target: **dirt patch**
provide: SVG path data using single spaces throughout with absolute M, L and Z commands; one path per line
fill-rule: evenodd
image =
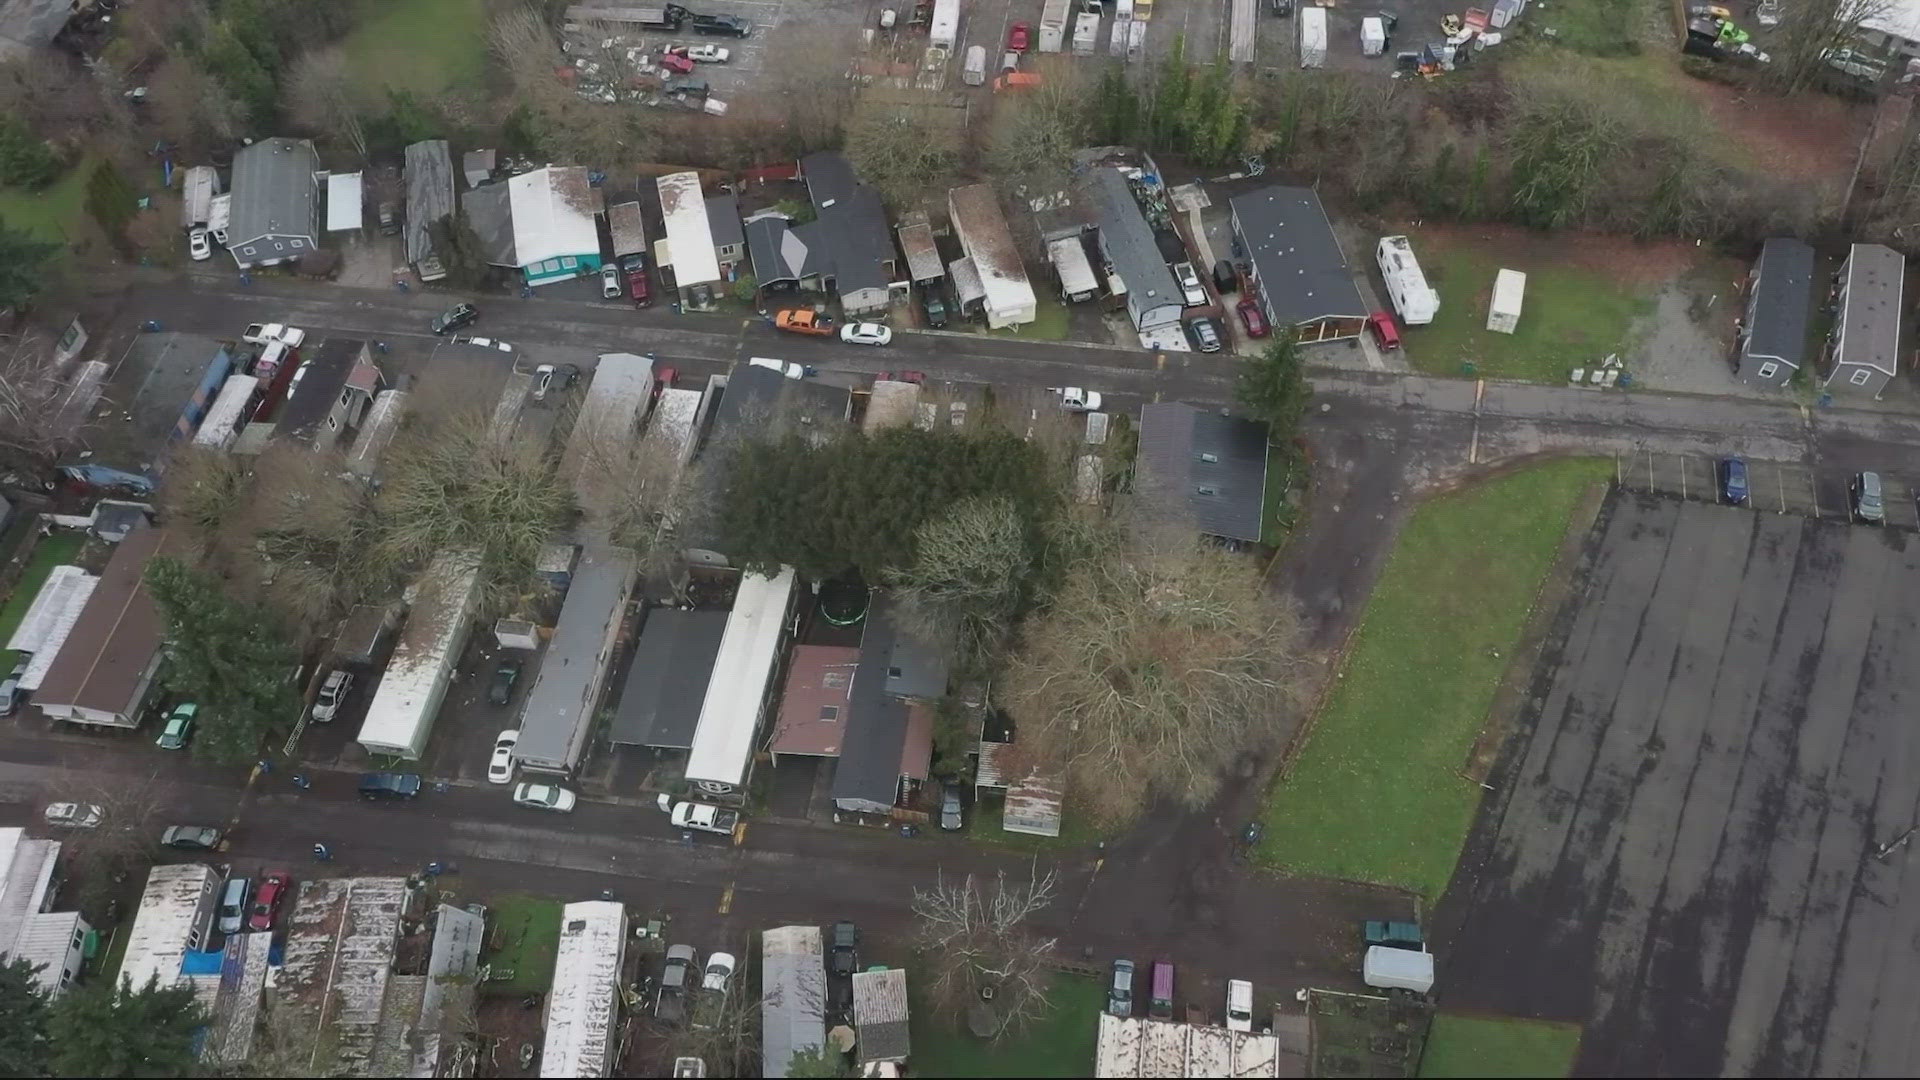
M 479 1076 L 518 1077 L 540 1075 L 539 1052 L 544 1043 L 543 1010 L 538 1003 L 530 1008 L 522 996 L 490 996 L 483 998 L 477 1010 L 476 1027 L 482 1043 Z M 534 1052 L 528 1064 L 523 1067 L 521 1055 L 525 1047 L 531 1047 Z
M 1843 181 L 1852 167 L 1862 131 L 1871 114 L 1870 106 L 1820 93 L 1806 92 L 1784 97 L 1682 76 L 1675 81 L 1705 111 L 1708 125 L 1716 128 L 1751 156 L 1753 165 L 1767 172 L 1801 179 Z
M 1623 237 L 1581 233 L 1547 233 L 1506 225 L 1450 225 L 1421 222 L 1420 231 L 1425 238 L 1457 243 L 1497 245 L 1504 259 L 1513 264 L 1537 263 L 1603 273 L 1635 284 L 1663 282 L 1689 270 L 1699 254 L 1693 244 L 1677 241 L 1638 241 Z

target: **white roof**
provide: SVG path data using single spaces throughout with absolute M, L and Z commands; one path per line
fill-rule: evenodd
M 763 1076 L 777 1079 L 787 1077 L 787 1067 L 795 1053 L 823 1045 L 825 1039 L 824 1014 L 827 992 L 821 929 L 816 926 L 784 926 L 762 932 L 762 1024 Z
M 400 919 L 409 891 L 406 879 L 398 877 L 359 877 L 302 881 L 289 923 L 280 985 L 282 992 L 316 1024 L 327 1027 L 340 1065 L 336 1075 L 383 1075 L 370 1070 L 383 1019 L 397 950 Z
M 193 441 L 195 445 L 209 446 L 223 450 L 230 446 L 240 425 L 241 418 L 258 386 L 259 378 L 249 375 L 230 375 L 209 408 Z
M 1099 1016 L 1094 1076 L 1101 1077 L 1278 1077 L 1279 1041 L 1275 1036 L 1230 1031 L 1221 1027 L 1164 1022 L 1140 1018 L 1119 1018 L 1103 1012 Z
M 416 755 L 424 729 L 430 726 L 479 592 L 479 567 L 477 559 L 467 552 L 451 551 L 438 555 L 414 583 L 412 604 L 403 630 L 369 707 L 357 740 L 367 748 L 392 752 L 411 747 Z
M 1037 301 L 993 188 L 985 183 L 953 189 L 950 193 L 949 205 L 952 223 L 979 276 L 989 312 L 1024 312 L 1030 320 Z
M 22 960 L 35 969 L 34 979 L 42 993 L 50 997 L 58 996 L 63 989 L 62 978 L 66 961 L 73 950 L 74 935 L 87 927 L 78 911 L 30 914 L 20 926 L 11 948 L 4 956 L 9 960 Z
M 1503 268 L 1498 270 L 1491 301 L 1491 310 L 1498 313 L 1519 315 L 1522 309 L 1527 275 L 1524 272 Z
M 750 573 L 742 576 L 712 672 L 684 774 L 689 781 L 710 781 L 731 785 L 739 785 L 746 772 L 767 688 L 778 659 L 786 611 L 794 589 L 795 570 L 784 566 L 776 578 Z
M 720 280 L 720 271 L 698 173 L 687 171 L 658 177 L 657 184 L 675 281 L 680 288 Z
M 608 1075 L 611 1066 L 610 1039 L 619 999 L 618 986 L 623 959 L 626 925 L 624 906 L 619 902 L 591 901 L 567 904 L 563 909 L 559 944 L 547 1005 L 545 1046 L 541 1059 L 542 1077 L 591 1077 Z
M 359 230 L 362 225 L 363 197 L 362 173 L 357 172 L 345 174 L 330 174 L 327 179 L 326 218 L 326 232 Z
M 1087 258 L 1084 245 L 1077 235 L 1049 242 L 1048 254 L 1062 283 L 1063 291 L 1072 294 L 1096 290 L 1098 286 L 1098 281 Z
M 704 396 L 702 390 L 670 388 L 663 390 L 654 408 L 644 439 L 655 452 L 670 455 L 676 460 L 676 467 L 683 466 L 691 456 L 694 444 L 694 427 Z
M 33 653 L 43 648 L 54 630 L 60 613 L 68 604 L 81 579 L 91 577 L 78 567 L 70 565 L 56 565 L 51 570 L 6 645 L 9 650 Z
M 37 690 L 55 661 L 99 581 L 97 576 L 83 574 L 71 579 L 72 585 L 67 595 L 66 605 L 58 612 L 53 623 L 39 648 L 32 652 L 25 671 L 21 676 L 20 687 L 27 691 Z
M 397 432 L 406 407 L 409 391 L 401 390 L 384 390 L 377 395 L 348 456 L 347 463 L 350 470 L 364 477 L 372 473 L 380 457 Z
M 1887 34 L 1907 41 L 1920 42 L 1920 0 L 1887 0 L 1885 4 L 1873 5 L 1875 12 L 1860 20 L 1861 27 Z
M 590 185 L 584 167 L 547 167 L 510 178 L 508 184 L 515 256 L 520 266 L 529 266 L 559 256 L 597 255 L 600 248 L 594 217 L 598 210 L 598 194 Z
M 644 357 L 629 353 L 607 353 L 599 357 L 588 389 L 568 438 L 566 474 L 573 477 L 581 505 L 591 507 L 596 500 L 595 493 L 581 488 L 581 461 L 595 439 L 611 439 L 623 446 L 630 441 L 651 393 L 653 382 L 652 362 Z
M 20 827 L 0 828 L 0 959 L 7 958 L 19 950 L 21 941 L 29 932 L 36 915 L 44 905 L 61 846 L 57 841 L 28 839 Z M 51 989 L 44 976 L 42 972 L 42 986 Z M 55 979 L 51 986 L 57 986 L 57 970 Z
M 212 868 L 203 864 L 158 865 L 152 869 L 131 929 L 120 971 L 121 983 L 143 988 L 151 977 L 157 977 L 161 987 L 173 985 L 180 978 L 182 961 L 201 916 L 212 914 L 206 900 L 218 887 L 218 877 Z

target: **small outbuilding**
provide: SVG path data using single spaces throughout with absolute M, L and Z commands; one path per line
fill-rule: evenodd
M 1805 362 L 1816 254 L 1810 245 L 1793 238 L 1773 238 L 1766 241 L 1748 279 L 1746 306 L 1741 321 L 1737 323 L 1734 364 L 1737 377 L 1749 385 L 1785 387 Z
M 1487 327 L 1489 331 L 1511 334 L 1516 331 L 1524 300 L 1526 273 L 1502 267 L 1497 273 L 1489 309 Z

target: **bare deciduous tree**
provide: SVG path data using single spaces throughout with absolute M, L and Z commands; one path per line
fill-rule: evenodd
M 657 137 L 644 107 L 632 104 L 602 104 L 585 100 L 555 73 L 570 66 L 539 9 L 528 4 L 506 9 L 491 22 L 489 38 L 492 51 L 501 62 L 514 85 L 515 99 L 535 114 L 540 147 L 552 156 L 603 165 L 645 159 Z
M 841 132 L 854 104 L 854 86 L 842 64 L 824 59 L 851 57 L 854 48 L 850 33 L 825 27 L 797 28 L 789 32 L 785 27 L 766 44 L 762 74 L 742 104 L 765 115 L 780 135 L 763 147 L 769 160 L 780 155 L 797 156 L 839 145 Z
M 1208 800 L 1239 756 L 1269 741 L 1299 691 L 1293 670 L 1298 634 L 1295 614 L 1269 594 L 1252 563 L 1199 539 L 1189 525 L 1152 523 L 1124 529 L 1112 525 L 1081 529 L 1081 550 L 1067 567 L 1046 611 L 1028 622 L 1003 684 L 1018 731 L 1015 754 L 1020 768 L 1043 767 L 1062 772 L 1077 802 L 1103 823 L 1126 823 L 1153 797 L 1169 797 L 1196 806 Z
M 242 112 L 238 103 L 217 81 L 185 55 L 173 55 L 162 61 L 148 81 L 148 106 L 167 140 L 180 146 L 185 154 L 197 155 L 216 145 L 232 143 L 242 133 Z
M 61 454 L 79 442 L 87 419 L 83 414 L 69 415 L 67 404 L 71 389 L 60 371 L 54 366 L 52 353 L 43 340 L 30 333 L 0 337 L 0 464 L 44 478 Z
M 985 163 L 1004 186 L 1024 188 L 1034 197 L 1065 189 L 1074 152 L 1087 144 L 1090 124 L 1087 81 L 1080 66 L 1064 62 L 1058 57 L 1046 57 L 1040 68 L 1044 82 L 1023 95 L 1000 96 L 995 102 Z
M 930 190 L 943 186 L 956 172 L 960 164 L 964 133 L 960 115 L 941 98 L 921 93 L 873 87 L 861 95 L 846 126 L 846 154 L 860 176 L 894 206 L 913 206 Z
M 1863 22 L 1885 14 L 1895 6 L 1894 0 L 1800 0 L 1794 4 L 1781 4 L 1780 21 L 1766 40 L 1771 61 L 1762 70 L 1781 90 L 1794 91 L 1807 87 L 1820 75 L 1830 51 L 1856 45 Z
M 916 529 L 914 563 L 890 576 L 903 624 L 921 640 L 950 643 L 975 656 L 990 654 L 1003 642 L 1023 607 L 1035 558 L 1031 524 L 1023 519 L 1011 498 L 999 496 L 966 499 Z
M 157 773 L 137 777 L 69 764 L 60 770 L 47 788 L 58 800 L 80 804 L 83 816 L 87 807 L 99 808 L 99 822 L 91 827 L 64 828 L 59 837 L 69 874 L 81 883 L 74 903 L 96 924 L 104 922 L 108 906 L 118 893 L 118 883 L 151 860 L 152 841 L 162 827 L 162 814 L 175 802 L 176 795 Z
M 176 448 L 169 461 L 167 483 L 160 489 L 160 507 L 169 524 L 191 541 L 203 555 L 215 555 L 237 531 L 236 521 L 250 494 L 251 482 L 247 459 L 212 447 L 190 443 Z
M 656 427 L 663 422 L 657 415 L 652 428 L 637 440 L 625 430 L 589 430 L 591 418 L 582 417 L 570 440 L 580 448 L 574 464 L 576 490 L 590 525 L 639 557 L 642 574 L 670 576 L 681 549 L 679 537 L 692 507 L 693 485 L 683 473 L 696 467 L 682 464 L 667 432 Z
M 293 65 L 286 85 L 286 98 L 295 122 L 317 133 L 338 136 L 363 160 L 367 157 L 367 140 L 361 116 L 362 109 L 355 93 L 356 84 L 349 72 L 343 52 L 336 47 L 306 52 Z
M 1057 939 L 1039 937 L 1028 925 L 1028 920 L 1053 900 L 1055 875 L 1038 875 L 1036 867 L 1027 883 L 1010 886 L 1003 872 L 997 877 L 990 896 L 970 874 L 958 885 L 947 884 L 943 876 L 932 889 L 915 889 L 911 907 L 918 919 L 918 943 L 928 957 L 927 992 L 943 1013 L 958 1019 L 964 1016 L 975 1033 L 994 1040 L 1018 1032 L 1053 1008 L 1049 997 L 1050 961 Z

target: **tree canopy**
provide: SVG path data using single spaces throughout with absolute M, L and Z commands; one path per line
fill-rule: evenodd
M 199 704 L 192 745 L 195 754 L 214 762 L 234 764 L 255 760 L 267 736 L 288 729 L 300 714 L 301 700 L 289 676 L 298 665 L 298 656 L 282 631 L 259 605 L 231 598 L 216 579 L 169 556 L 154 558 L 146 570 L 146 583 L 167 626 L 167 644 L 161 679 L 168 689 Z
M 1291 438 L 1297 430 L 1305 412 L 1310 389 L 1304 374 L 1296 332 L 1289 328 L 1278 332 L 1258 355 L 1240 359 L 1236 382 L 1236 397 L 1257 418 L 1269 424 L 1269 441 L 1278 442 Z
M 48 1028 L 52 1074 L 62 1077 L 184 1077 L 198 1074 L 193 1034 L 206 1021 L 192 986 L 185 983 L 162 987 L 153 976 L 145 987 L 122 989 L 103 979 L 67 990 L 52 1007 Z
M 16 958 L 0 964 L 0 1077 L 32 1077 L 46 1075 L 48 1004 L 34 980 L 34 967 L 23 959 Z
M 0 217 L 0 308 L 18 307 L 39 292 L 43 285 L 45 264 L 59 248 L 58 244 L 41 240 L 25 230 L 11 228 Z

